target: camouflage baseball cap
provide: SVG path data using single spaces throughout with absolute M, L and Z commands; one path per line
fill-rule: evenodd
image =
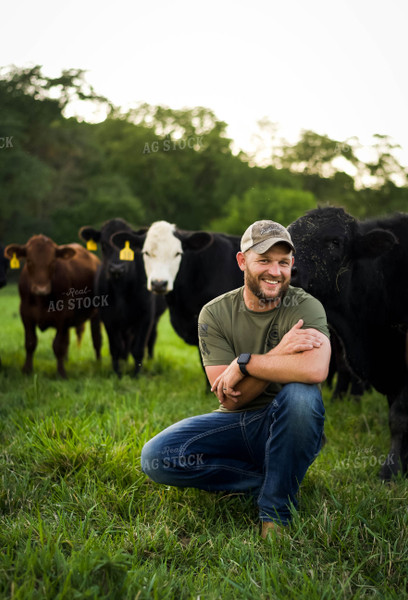
M 289 245 L 291 249 L 295 252 L 295 248 L 290 235 L 286 228 L 276 222 L 269 220 L 261 220 L 255 222 L 247 228 L 241 239 L 241 251 L 245 252 L 250 249 L 256 253 L 261 254 L 265 253 L 275 244 L 284 242 Z

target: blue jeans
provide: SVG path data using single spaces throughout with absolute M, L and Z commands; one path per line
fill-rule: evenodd
M 307 470 L 318 454 L 322 444 L 325 412 L 319 388 L 314 385 L 291 383 L 286 385 L 269 405 L 260 410 L 231 413 L 214 412 L 185 419 L 167 428 L 145 444 L 141 455 L 142 470 L 155 482 L 181 487 L 194 487 L 209 491 L 236 491 L 247 492 L 255 496 L 259 509 L 259 518 L 264 521 L 274 521 L 286 526 L 291 519 L 291 505 L 297 508 L 296 494 Z

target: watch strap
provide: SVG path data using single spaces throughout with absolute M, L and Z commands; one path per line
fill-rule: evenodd
M 242 374 L 245 374 L 243 375 L 248 376 L 249 374 L 248 372 L 245 364 L 238 363 Z
M 245 375 L 245 376 L 249 376 L 248 370 L 247 370 L 246 366 L 251 358 L 251 354 L 249 353 L 243 353 L 238 356 L 238 358 L 237 363 L 241 371 L 241 373 Z

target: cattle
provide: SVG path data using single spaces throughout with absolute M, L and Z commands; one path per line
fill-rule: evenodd
M 127 222 L 120 218 L 116 218 L 104 223 L 100 229 L 86 226 L 80 229 L 79 236 L 86 241 L 92 240 L 101 245 L 102 253 L 102 262 L 97 272 L 95 285 L 98 295 L 109 295 L 109 305 L 100 308 L 100 314 L 108 336 L 113 369 L 117 375 L 121 376 L 120 359 L 126 360 L 130 352 L 135 362 L 133 374 L 137 375 L 142 366 L 146 345 L 151 358 L 157 334 L 157 324 L 160 316 L 166 308 L 165 298 L 157 297 L 147 290 L 143 262 L 140 253 L 135 253 L 134 260 L 121 262 L 118 249 L 110 241 L 111 236 L 117 231 L 131 232 L 132 228 Z
M 391 446 L 386 460 L 381 468 L 380 476 L 385 480 L 389 480 L 399 472 L 407 474 L 408 458 L 408 369 L 407 342 L 408 320 L 408 215 L 399 213 L 388 217 L 372 219 L 360 222 L 340 208 L 327 206 L 310 211 L 290 225 L 289 230 L 297 249 L 295 269 L 292 281 L 318 298 L 325 307 L 330 325 L 344 345 L 350 366 L 357 375 L 387 397 L 389 406 L 389 424 L 391 435 Z
M 92 340 L 97 358 L 100 358 L 101 339 L 100 322 L 97 307 L 100 302 L 94 295 L 94 279 L 100 260 L 78 244 L 58 245 L 51 239 L 43 235 L 33 235 L 25 245 L 11 244 L 6 247 L 5 254 L 8 258 L 26 259 L 19 278 L 20 312 L 25 331 L 25 341 L 26 357 L 23 369 L 23 373 L 31 373 L 33 368 L 33 355 L 37 345 L 36 327 L 43 331 L 51 327 L 57 329 L 53 344 L 53 348 L 57 361 L 57 371 L 61 377 L 66 378 L 64 363 L 69 345 L 69 328 L 74 327 L 80 340 L 86 319 L 91 319 Z
M 142 251 L 147 278 L 147 288 L 158 295 L 165 295 L 170 315 L 171 324 L 178 335 L 188 344 L 198 346 L 198 316 L 202 306 L 215 297 L 225 292 L 243 285 L 243 274 L 237 265 L 236 254 L 240 248 L 240 237 L 202 231 L 184 231 L 165 221 L 159 221 L 152 224 L 147 233 L 134 232 L 129 241 L 132 248 L 136 251 Z M 128 236 L 122 233 L 112 236 L 113 243 L 121 247 Z

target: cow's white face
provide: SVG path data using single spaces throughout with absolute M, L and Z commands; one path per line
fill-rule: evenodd
M 164 294 L 173 290 L 174 282 L 178 272 L 183 252 L 181 241 L 174 234 L 176 226 L 164 221 L 160 221 L 152 224 L 147 233 L 144 245 L 142 251 L 147 280 L 147 286 L 149 290 L 160 294 Z

